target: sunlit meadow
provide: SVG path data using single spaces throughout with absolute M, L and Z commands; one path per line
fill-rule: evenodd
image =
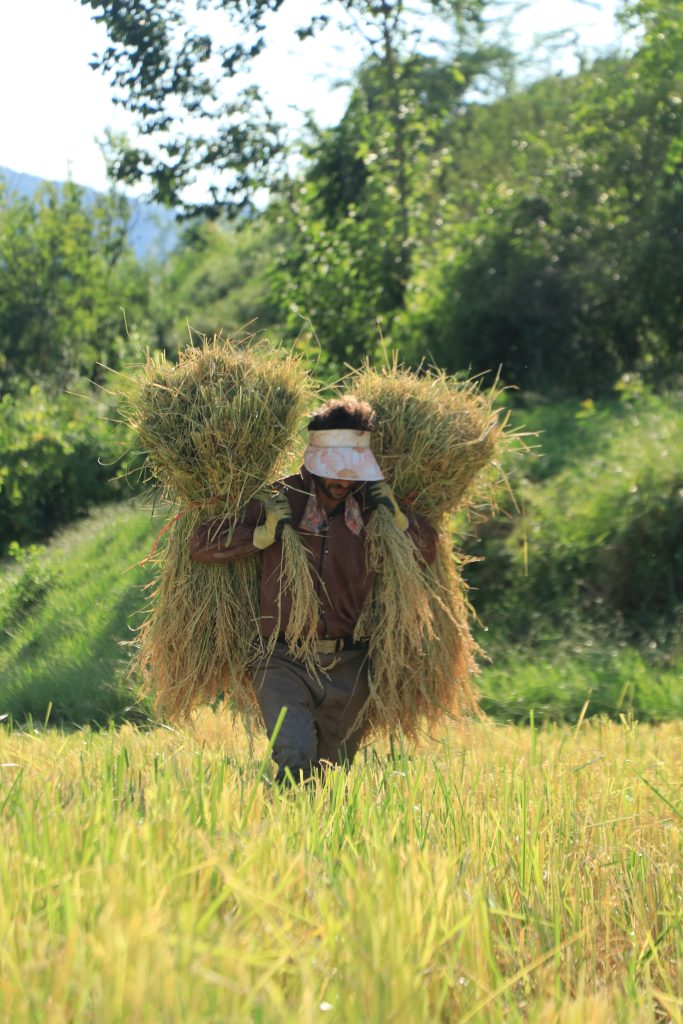
M 654 727 L 594 720 L 537 729 L 479 723 L 426 739 L 420 749 L 367 747 L 348 776 L 336 771 L 314 789 L 281 793 L 270 786 L 267 753 L 221 715 L 205 710 L 185 732 L 170 729 L 62 732 L 35 727 L 0 733 L 2 832 L 0 870 L 0 1020 L 14 1022 L 119 1024 L 173 1022 L 404 1022 L 441 1021 L 638 1022 L 682 1020 L 683 988 L 681 793 L 683 722 Z

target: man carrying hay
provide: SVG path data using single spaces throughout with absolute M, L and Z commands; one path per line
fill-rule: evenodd
M 288 709 L 274 742 L 273 755 L 278 767 L 277 782 L 309 777 L 319 764 L 351 764 L 368 724 L 362 720 L 369 698 L 368 641 L 356 638 L 360 614 L 372 591 L 376 571 L 368 567 L 367 528 L 372 512 L 382 506 L 391 512 L 395 526 L 408 537 L 426 563 L 433 562 L 438 537 L 426 520 L 401 510 L 369 446 L 376 416 L 368 402 L 350 398 L 328 402 L 310 419 L 308 444 L 300 471 L 275 485 L 275 496 L 264 502 L 252 500 L 237 526 L 220 517 L 198 526 L 190 541 L 190 554 L 193 561 L 219 565 L 258 555 L 261 561 L 260 619 L 258 625 L 264 653 L 254 668 L 254 691 L 270 738 L 284 708 Z M 292 589 L 283 585 L 283 530 L 293 527 L 305 552 L 307 569 L 315 591 L 314 621 L 310 622 L 316 664 L 311 665 L 298 655 L 291 641 L 290 620 L 294 613 Z

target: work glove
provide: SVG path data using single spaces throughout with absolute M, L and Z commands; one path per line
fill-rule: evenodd
M 391 488 L 386 481 L 374 481 L 367 484 L 366 490 L 369 500 L 370 508 L 374 509 L 381 505 L 390 510 L 394 516 L 395 522 L 399 529 L 404 531 L 408 528 L 409 522 L 407 516 L 401 511 Z
M 253 535 L 253 545 L 261 551 L 280 539 L 285 525 L 292 524 L 292 513 L 288 500 L 281 492 L 271 497 L 267 498 L 264 502 L 266 513 L 265 523 L 255 528 Z

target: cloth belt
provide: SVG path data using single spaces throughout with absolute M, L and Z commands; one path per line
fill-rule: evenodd
M 317 653 L 330 654 L 339 652 L 345 650 L 359 650 L 367 647 L 367 641 L 357 641 L 350 637 L 343 637 L 341 638 L 326 638 L 317 640 L 315 645 Z M 287 643 L 284 634 L 278 634 L 278 642 L 283 643 Z

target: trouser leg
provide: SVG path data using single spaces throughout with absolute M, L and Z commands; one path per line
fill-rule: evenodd
M 364 734 L 365 728 L 356 721 L 368 697 L 369 691 L 367 650 L 351 650 L 321 659 L 321 666 L 327 673 L 322 677 L 325 685 L 325 696 L 316 709 L 316 720 L 318 731 L 318 759 L 337 765 L 352 763 Z
M 274 741 L 272 755 L 278 767 L 277 781 L 283 781 L 286 775 L 285 769 L 289 769 L 296 780 L 302 772 L 307 778 L 318 761 L 318 740 L 315 719 L 316 702 L 309 677 L 301 665 L 287 656 L 283 645 L 278 644 L 273 654 L 258 665 L 254 674 L 254 685 L 255 693 L 264 721 L 269 739 L 271 738 L 282 709 L 287 709 L 279 731 Z
M 301 663 L 288 656 L 286 646 L 277 643 L 274 653 L 257 665 L 254 675 L 255 694 L 265 723 L 267 734 L 271 738 L 283 707 L 287 710 L 273 745 L 273 758 L 278 767 L 277 780 L 284 781 L 287 768 L 295 778 L 308 777 L 321 761 L 335 765 L 352 763 L 365 729 L 357 723 L 358 716 L 369 695 L 367 650 L 342 651 L 336 654 L 320 656 L 320 670 L 316 676 L 311 676 Z

